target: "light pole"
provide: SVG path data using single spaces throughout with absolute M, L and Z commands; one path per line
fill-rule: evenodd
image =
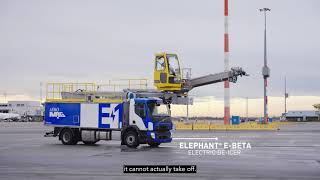
M 187 94 L 187 101 L 188 99 L 187 106 L 187 121 L 189 124 L 189 96 Z
M 286 116 L 287 110 L 287 99 L 289 96 L 288 92 L 287 94 L 286 81 L 286 76 L 285 78 L 284 83 L 284 87 L 285 91 L 284 89 L 285 93 L 284 91 L 285 101 L 285 108 L 284 113 Z
M 42 85 L 43 85 L 41 81 L 40 84 L 40 93 L 39 91 L 40 95 L 39 93 L 40 99 L 40 105 L 42 102 Z
M 261 10 L 259 11 L 264 13 L 264 19 L 265 21 L 264 26 L 265 24 L 264 31 L 264 65 L 262 69 L 262 73 L 264 80 L 264 123 L 267 124 L 268 122 L 268 105 L 267 88 L 268 82 L 267 84 L 267 79 L 270 75 L 270 70 L 268 66 L 267 65 L 267 45 L 266 30 L 267 28 L 266 23 L 267 21 L 266 16 L 266 12 L 271 10 L 268 8 L 263 8 L 258 10 Z
M 248 114 L 248 97 L 246 97 L 246 121 L 248 122 L 249 121 Z
M 6 104 L 7 102 L 7 94 L 8 93 L 4 92 L 4 100 Z

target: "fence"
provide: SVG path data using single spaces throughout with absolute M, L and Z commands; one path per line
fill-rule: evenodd
M 274 122 L 267 124 L 260 124 L 256 122 L 250 122 L 242 123 L 238 125 L 229 125 L 219 124 L 207 122 L 200 122 L 188 123 L 178 122 L 174 122 L 177 131 L 178 130 L 205 130 L 207 131 L 212 130 L 216 131 L 214 130 L 220 131 L 218 130 L 227 131 L 247 130 L 252 130 L 254 131 L 259 130 L 272 131 L 279 130 L 279 126 L 282 125 L 286 125 L 291 123 L 283 122 Z

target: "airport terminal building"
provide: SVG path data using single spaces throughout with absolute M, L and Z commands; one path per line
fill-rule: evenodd
M 0 103 L 0 113 L 11 113 L 18 114 L 21 116 L 41 116 L 42 114 L 42 109 L 41 105 L 39 101 L 8 101 L 8 103 Z
M 286 120 L 291 121 L 319 121 L 320 119 L 320 113 L 317 111 L 288 111 L 290 112 L 286 113 Z

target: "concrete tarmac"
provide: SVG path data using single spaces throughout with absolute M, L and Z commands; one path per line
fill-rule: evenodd
M 161 144 L 159 148 L 151 148 L 146 145 L 142 145 L 135 149 L 131 149 L 120 145 L 119 132 L 114 133 L 114 141 L 101 141 L 94 145 L 85 145 L 80 142 L 73 146 L 62 145 L 57 137 L 43 137 L 44 133 L 53 128 L 43 126 L 42 123 L 28 123 L 0 122 L 0 179 L 125 179 L 161 179 L 166 177 L 170 179 L 320 179 L 320 123 L 304 123 L 282 126 L 279 132 L 224 132 L 202 131 L 175 131 L 173 143 Z M 214 142 L 227 143 L 243 142 L 250 144 L 251 148 L 246 147 L 241 149 L 240 155 L 195 155 L 196 150 L 182 148 L 186 144 L 202 143 Z M 197 165 L 197 174 L 123 174 L 123 165 Z

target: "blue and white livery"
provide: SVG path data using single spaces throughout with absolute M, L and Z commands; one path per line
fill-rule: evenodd
M 146 143 L 152 146 L 158 146 L 160 143 L 171 142 L 171 135 L 172 125 L 169 106 L 162 103 L 161 99 L 149 98 L 132 98 L 119 103 L 107 102 L 101 102 L 97 103 L 89 102 L 45 102 L 45 119 L 44 124 L 48 126 L 53 126 L 54 130 L 51 134 L 59 137 L 63 144 L 75 144 L 79 141 L 82 141 L 86 144 L 93 144 L 101 140 L 112 140 L 112 131 L 121 131 L 121 143 L 130 147 L 136 147 L 140 144 L 144 144 Z

